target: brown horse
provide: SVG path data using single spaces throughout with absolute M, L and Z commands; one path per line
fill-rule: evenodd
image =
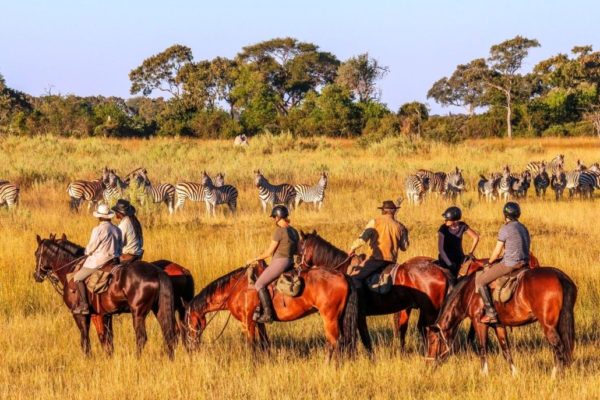
M 516 373 L 509 346 L 506 326 L 522 326 L 539 320 L 546 337 L 553 349 L 555 356 L 555 366 L 553 373 L 571 364 L 575 333 L 573 308 L 576 300 L 577 288 L 573 281 L 563 272 L 551 266 L 527 270 L 522 277 L 511 299 L 505 303 L 495 303 L 501 324 L 493 326 L 504 356 L 508 362 L 513 373 Z M 484 307 L 481 298 L 475 291 L 475 275 L 471 274 L 460 280 L 446 300 L 437 321 L 429 330 L 436 333 L 429 336 L 428 360 L 443 361 L 451 351 L 453 342 L 460 324 L 467 316 L 471 320 L 479 342 L 479 353 L 483 372 L 488 373 L 487 353 L 488 325 L 478 322 Z
M 434 263 L 434 259 L 426 257 L 415 257 L 400 265 L 390 292 L 382 295 L 365 290 L 366 301 L 365 307 L 366 315 L 379 315 L 396 313 L 400 311 L 415 308 L 420 310 L 418 328 L 426 345 L 426 327 L 434 323 L 445 297 L 452 285 L 452 278 L 448 272 Z M 310 233 L 301 232 L 301 238 L 299 249 L 302 259 L 302 263 L 308 266 L 314 266 L 346 272 L 351 262 L 350 258 L 347 253 L 337 248 L 314 232 Z M 359 319 L 359 331 L 364 345 L 370 351 L 372 347 L 366 324 L 366 319 L 363 314 Z M 404 336 L 400 342 L 404 348 Z
M 112 349 L 112 315 L 127 312 L 132 314 L 136 338 L 138 356 L 140 355 L 147 340 L 145 320 L 150 311 L 154 312 L 161 327 L 165 342 L 166 351 L 169 357 L 173 358 L 176 341 L 173 286 L 168 276 L 161 269 L 147 262 L 136 261 L 114 271 L 112 280 L 107 291 L 99 295 L 88 294 L 92 308 L 90 315 L 73 315 L 81 334 L 81 346 L 85 354 L 89 355 L 91 351 L 89 336 L 90 319 L 94 316 L 96 324 L 102 325 L 98 332 L 100 340 L 105 349 Z M 67 240 L 64 234 L 62 240 L 56 240 L 54 236 L 44 240 L 37 235 L 38 247 L 35 253 L 37 263 L 34 275 L 36 282 L 43 282 L 47 277 L 62 295 L 65 305 L 71 310 L 77 302 L 79 297 L 70 289 L 67 274 L 73 271 L 79 259 L 84 258 L 84 248 Z
M 342 351 L 352 354 L 356 351 L 358 305 L 356 291 L 343 274 L 321 269 L 313 269 L 301 272 L 301 277 L 304 281 L 304 288 L 298 297 L 285 296 L 278 291 L 273 291 L 273 304 L 277 321 L 284 322 L 296 320 L 318 311 L 324 324 L 329 360 L 334 354 L 338 356 Z M 269 344 L 264 325 L 253 322 L 253 313 L 259 303 L 257 293 L 250 285 L 247 274 L 247 267 L 241 267 L 217 279 L 205 287 L 186 308 L 187 350 L 194 350 L 198 348 L 201 335 L 207 325 L 206 314 L 212 312 L 226 310 L 244 326 L 248 341 L 252 346 L 256 345 L 256 331 L 258 327 L 261 348 L 266 348 Z M 255 272 L 259 275 L 267 267 L 261 260 L 255 268 Z

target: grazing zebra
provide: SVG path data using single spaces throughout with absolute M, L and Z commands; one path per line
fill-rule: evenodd
M 506 165 L 503 170 L 501 177 L 498 183 L 498 193 L 501 198 L 506 201 L 513 195 L 513 185 L 514 179 L 511 175 L 508 165 Z
M 596 185 L 595 176 L 584 171 L 574 170 L 566 173 L 566 188 L 569 192 L 569 197 L 572 198 L 575 194 L 579 194 L 581 198 L 587 197 L 591 199 L 593 194 L 593 191 Z
M 259 198 L 264 212 L 266 212 L 268 203 L 272 205 L 281 204 L 286 205 L 290 211 L 293 207 L 293 204 L 296 197 L 296 189 L 291 185 L 286 183 L 277 185 L 273 185 L 269 183 L 260 170 L 254 171 L 255 177 L 255 185 L 258 189 Z
M 7 181 L 0 181 L 0 206 L 5 206 L 10 209 L 18 205 L 19 199 L 20 189 L 17 184 L 13 184 Z
M 455 169 L 447 174 L 445 174 L 443 193 L 446 197 L 455 200 L 457 196 L 462 194 L 465 189 L 465 182 L 462 174 L 462 170 L 455 166 Z
M 79 212 L 79 207 L 83 201 L 88 201 L 88 212 L 93 207 L 95 208 L 98 203 L 103 200 L 103 194 L 108 181 L 109 172 L 108 168 L 105 167 L 100 178 L 92 181 L 78 180 L 68 183 L 67 192 L 70 197 L 70 207 L 71 211 Z
M 320 211 L 324 200 L 326 187 L 327 187 L 328 177 L 327 173 L 323 171 L 317 184 L 313 186 L 302 184 L 295 185 L 296 194 L 295 201 L 295 207 L 298 208 L 301 202 L 312 203 L 314 204 L 314 207 Z
M 433 172 L 429 170 L 420 169 L 414 174 L 422 181 L 426 180 L 428 183 L 428 193 L 434 193 L 441 194 L 445 192 L 446 173 L 442 172 Z
M 189 182 L 181 182 L 175 185 L 176 199 L 175 212 L 183 207 L 186 199 L 195 202 L 205 202 L 204 191 L 201 183 Z M 217 175 L 214 180 L 217 181 L 224 182 L 223 178 L 219 179 Z
M 546 167 L 545 162 L 535 175 L 533 181 L 537 197 L 545 197 L 546 191 L 550 184 L 550 179 L 546 171 Z
M 566 175 L 561 166 L 559 166 L 556 171 L 552 175 L 550 185 L 555 193 L 555 198 L 557 201 L 561 199 L 567 184 Z
M 137 169 L 129 175 L 136 181 L 137 189 L 142 191 L 142 195 L 139 199 L 141 204 L 143 205 L 146 198 L 149 198 L 154 204 L 165 203 L 167 206 L 170 214 L 172 214 L 174 210 L 176 188 L 171 184 L 167 183 L 152 185 L 147 173 L 147 169 Z
M 406 180 L 405 185 L 406 192 L 406 196 L 410 204 L 417 204 L 421 203 L 423 199 L 425 194 L 428 190 L 429 186 L 429 179 L 426 175 L 421 178 L 416 175 L 409 175 Z
M 527 170 L 519 174 L 513 173 L 512 172 L 511 176 L 513 180 L 512 183 L 512 193 L 514 197 L 519 198 L 526 198 L 528 189 L 531 185 L 531 173 Z
M 110 169 L 108 172 L 107 178 L 105 182 L 105 188 L 103 192 L 103 197 L 104 201 L 108 204 L 114 203 L 118 200 L 126 197 L 125 195 L 125 191 L 129 185 L 129 176 L 127 181 L 122 180 L 116 173 L 115 170 Z
M 498 196 L 498 187 L 501 176 L 497 173 L 491 173 L 489 179 L 482 175 L 480 175 L 480 180 L 478 183 L 478 189 L 479 199 L 481 200 L 482 197 L 485 197 L 487 202 L 495 201 Z
M 206 172 L 204 170 L 202 178 L 202 183 L 207 213 L 209 215 L 215 216 L 215 209 L 217 205 L 223 204 L 227 204 L 231 212 L 235 213 L 237 206 L 238 191 L 233 185 L 228 185 L 216 186 Z

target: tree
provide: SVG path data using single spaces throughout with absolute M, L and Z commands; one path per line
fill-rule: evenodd
M 129 77 L 132 84 L 130 91 L 133 96 L 141 92 L 144 96 L 148 96 L 155 90 L 166 92 L 179 99 L 181 93 L 181 82 L 178 78 L 179 71 L 187 64 L 191 63 L 193 59 L 191 48 L 177 44 L 170 47 L 158 54 L 154 55 L 143 61 L 141 65 L 130 72 Z
M 376 82 L 381 79 L 389 72 L 389 68 L 385 66 L 381 66 L 377 60 L 369 57 L 369 53 L 364 53 L 347 60 L 338 67 L 337 74 L 336 83 L 350 90 L 358 99 L 361 104 L 373 100 L 379 100 L 380 94 L 376 86 Z
M 473 115 L 475 108 L 485 105 L 484 97 L 485 87 L 477 72 L 486 61 L 482 59 L 477 59 L 468 64 L 459 65 L 449 78 L 445 77 L 435 82 L 427 94 L 427 98 L 433 98 L 435 101 L 443 106 L 450 106 L 467 107 L 469 115 Z
M 277 38 L 271 40 L 244 47 L 237 57 L 238 64 L 243 65 L 258 73 L 257 77 L 276 95 L 275 107 L 279 115 L 286 115 L 290 109 L 298 105 L 309 91 L 330 83 L 334 81 L 339 62 L 333 54 L 319 51 L 317 46 L 311 43 L 300 42 L 293 38 Z M 236 82 L 237 86 L 241 82 Z
M 429 118 L 429 112 L 428 108 L 425 104 L 415 101 L 414 102 L 406 103 L 401 106 L 398 112 L 398 116 L 401 117 L 403 129 L 410 134 L 415 134 L 420 138 L 423 123 Z

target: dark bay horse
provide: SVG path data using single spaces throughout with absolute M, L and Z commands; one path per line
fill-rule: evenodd
M 436 320 L 444 299 L 452 285 L 452 279 L 449 273 L 435 264 L 434 259 L 427 257 L 415 257 L 400 265 L 390 292 L 383 295 L 371 292 L 365 291 L 367 297 L 366 306 L 366 315 L 377 315 L 390 314 L 415 308 L 420 310 L 418 328 L 426 345 L 426 327 L 433 324 Z M 314 231 L 310 233 L 301 232 L 299 251 L 302 257 L 302 263 L 308 266 L 314 266 L 339 271 L 345 273 L 350 265 L 351 260 L 347 253 L 328 242 Z M 366 325 L 366 320 L 363 315 L 359 320 L 359 329 L 363 343 L 371 351 L 371 344 Z M 404 346 L 404 336 L 401 336 L 401 345 Z M 408 317 L 408 313 L 403 315 Z
M 298 297 L 286 296 L 275 290 L 273 294 L 273 304 L 277 321 L 283 322 L 294 321 L 318 311 L 324 323 L 329 361 L 334 354 L 338 356 L 343 352 L 351 354 L 355 352 L 357 336 L 358 303 L 356 290 L 342 273 L 317 268 L 301 272 L 301 276 L 304 281 L 304 288 Z M 258 344 L 264 349 L 269 345 L 264 325 L 253 322 L 253 313 L 259 303 L 257 293 L 249 284 L 246 267 L 241 267 L 217 279 L 205 287 L 187 306 L 186 312 L 187 350 L 194 350 L 198 348 L 201 336 L 207 325 L 206 314 L 212 312 L 226 310 L 243 325 L 249 343 L 253 346 L 257 345 L 256 332 L 258 330 L 260 340 Z M 258 275 L 267 267 L 263 262 L 259 262 L 255 269 Z
M 494 303 L 501 323 L 493 326 L 504 355 L 514 375 L 517 370 L 513 362 L 505 326 L 520 326 L 539 321 L 546 337 L 553 349 L 555 357 L 555 367 L 552 375 L 571 364 L 575 337 L 574 318 L 573 310 L 577 294 L 577 288 L 573 281 L 564 272 L 552 267 L 541 267 L 527 270 L 522 277 L 511 299 L 505 303 Z M 474 273 L 461 279 L 447 298 L 435 324 L 429 328 L 435 335 L 429 335 L 428 360 L 441 362 L 450 354 L 458 326 L 465 318 L 469 317 L 475 330 L 479 344 L 479 353 L 483 372 L 488 373 L 487 355 L 488 325 L 480 323 L 479 319 L 483 312 L 483 303 L 480 296 L 475 292 Z
M 137 354 L 140 355 L 147 340 L 145 320 L 150 311 L 155 313 L 164 337 L 166 350 L 169 357 L 173 358 L 176 341 L 173 286 L 167 274 L 157 267 L 147 262 L 135 261 L 123 268 L 117 269 L 113 274 L 113 279 L 107 291 L 103 293 L 95 300 L 96 295 L 88 294 L 92 307 L 90 315 L 73 315 L 81 334 L 81 346 L 87 356 L 91 351 L 89 336 L 90 319 L 95 317 L 96 328 L 100 324 L 99 338 L 104 348 L 112 351 L 112 315 L 127 312 L 132 314 L 137 346 Z M 56 240 L 53 235 L 48 239 L 43 239 L 37 236 L 38 247 L 36 251 L 36 268 L 33 276 L 37 282 L 43 282 L 46 277 L 62 292 L 63 302 L 71 310 L 78 301 L 78 295 L 70 289 L 67 274 L 73 271 L 79 259 L 84 256 L 84 248 L 67 240 L 64 234 L 62 239 Z

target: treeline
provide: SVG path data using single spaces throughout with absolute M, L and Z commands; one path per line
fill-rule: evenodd
M 274 133 L 289 132 L 299 136 L 363 137 L 363 141 L 377 141 L 387 136 L 402 135 L 453 142 L 472 137 L 502 136 L 585 135 L 600 134 L 600 53 L 587 46 L 574 47 L 571 55 L 560 54 L 538 63 L 529 74 L 520 71 L 530 49 L 540 45 L 536 40 L 518 36 L 491 47 L 489 56 L 458 66 L 452 74 L 435 82 L 426 96 L 444 106 L 464 106 L 465 114 L 432 117 L 426 104 L 413 102 L 402 105 L 399 110 L 391 110 L 381 101 L 378 83 L 390 70 L 365 53 L 341 62 L 334 54 L 323 51 L 316 45 L 291 38 L 279 38 L 244 47 L 233 59 L 223 58 L 195 61 L 191 49 L 181 45 L 175 45 L 145 60 L 129 74 L 132 98 L 67 96 L 50 94 L 36 97 L 8 88 L 0 74 L 0 133 L 19 135 L 49 134 L 80 137 L 91 136 L 108 136 L 112 137 L 187 136 L 205 138 L 228 138 L 243 133 L 251 135 L 267 131 Z

